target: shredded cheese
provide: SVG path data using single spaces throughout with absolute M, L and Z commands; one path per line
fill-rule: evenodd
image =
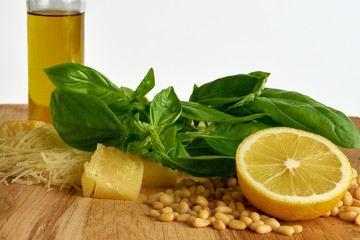
M 30 131 L 22 131 L 13 136 L 4 138 L 0 138 L 0 181 L 8 186 L 8 179 L 11 178 L 11 182 L 30 185 L 33 184 L 45 184 L 50 190 L 52 186 L 58 186 L 60 189 L 73 187 L 80 190 L 81 186 L 81 178 L 83 171 L 85 162 L 90 160 L 92 153 L 78 150 L 71 147 L 63 142 L 52 125 L 48 124 Z

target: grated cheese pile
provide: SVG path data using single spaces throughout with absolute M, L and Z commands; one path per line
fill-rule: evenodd
M 0 138 L 0 182 L 8 185 L 7 178 L 12 178 L 10 182 L 30 185 L 33 184 L 45 184 L 49 190 L 51 186 L 58 186 L 60 189 L 73 187 L 80 190 L 82 172 L 83 174 L 84 163 L 90 159 L 93 153 L 78 150 L 71 147 L 62 141 L 53 126 L 49 124 L 44 125 L 31 131 L 19 131 L 16 135 L 3 138 Z

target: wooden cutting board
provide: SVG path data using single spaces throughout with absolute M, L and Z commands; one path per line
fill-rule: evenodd
M 297 222 L 303 226 L 303 232 L 289 237 L 274 233 L 270 233 L 262 235 L 254 233 L 248 230 L 238 231 L 231 230 L 217 231 L 210 227 L 200 229 L 196 229 L 177 222 L 165 223 L 159 222 L 148 217 L 149 208 L 144 202 L 149 194 L 157 192 L 159 188 L 143 188 L 138 200 L 134 202 L 127 201 L 84 198 L 81 192 L 73 189 L 60 191 L 56 189 L 49 191 L 44 187 L 39 185 L 33 186 L 14 184 L 7 186 L 0 184 L 0 240 L 25 239 L 69 239 L 73 240 L 82 239 L 165 239 L 173 240 L 180 239 L 208 240 L 213 239 L 296 239 L 313 240 L 326 239 L 360 239 L 360 227 L 352 223 L 342 221 L 335 217 L 324 218 L 320 217 L 311 221 Z M 8 120 L 22 120 L 27 119 L 27 105 L 0 105 L 0 122 Z M 359 150 L 342 149 L 351 162 L 353 167 L 360 171 L 360 160 L 356 160 L 360 154 Z M 351 118 L 359 129 L 360 129 L 360 118 Z

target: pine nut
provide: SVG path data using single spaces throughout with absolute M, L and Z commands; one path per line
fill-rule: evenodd
M 247 226 L 248 226 L 253 222 L 251 218 L 246 216 L 241 216 L 239 220 L 244 222 L 246 225 Z
M 358 214 L 355 212 L 351 211 L 345 212 L 347 211 L 340 213 L 339 215 L 340 219 L 341 219 L 345 221 L 355 221 L 355 217 L 356 218 Z
M 335 206 L 339 208 L 343 206 L 343 201 L 341 199 L 338 204 Z
M 253 221 L 253 222 L 261 220 L 260 219 L 260 214 L 259 214 L 256 212 L 251 212 L 249 215 L 249 216 Z
M 357 200 L 360 200 L 360 187 L 358 187 L 355 189 L 354 196 Z
M 187 203 L 183 201 L 181 201 L 175 210 L 177 210 L 175 211 L 181 214 L 186 213 L 189 211 L 189 207 L 188 203 Z
M 184 213 L 186 214 L 179 214 L 179 215 L 175 217 L 175 220 L 179 222 L 184 222 L 189 220 L 190 216 L 191 215 Z
M 280 227 L 280 223 L 274 218 L 268 218 L 263 220 L 264 224 L 271 226 L 272 230 L 275 231 Z
M 166 207 L 162 209 L 161 210 L 162 213 L 173 213 L 173 209 L 172 208 L 168 206 L 169 207 Z
M 222 221 L 226 226 L 230 221 L 230 219 L 223 213 L 218 212 L 214 214 L 214 216 L 216 219 Z
M 184 186 L 189 187 L 197 185 L 196 184 L 195 180 L 193 179 L 184 179 L 181 181 Z
M 228 220 L 232 220 L 236 218 L 231 214 L 224 214 L 230 219 Z
M 227 187 L 233 187 L 237 185 L 237 179 L 235 178 L 228 178 L 227 181 Z
M 171 196 L 165 193 L 160 196 L 159 197 L 159 202 L 161 202 L 164 206 L 168 206 L 173 203 L 174 203 L 174 198 Z
M 302 232 L 303 228 L 301 225 L 293 225 L 291 226 L 294 230 L 294 233 L 298 233 Z
M 198 185 L 196 188 L 196 189 L 195 193 L 198 194 L 200 194 L 205 191 L 205 187 L 202 185 Z
M 180 196 L 175 196 L 174 199 L 175 204 L 176 203 L 180 203 L 182 199 Z
M 223 189 L 221 188 L 216 188 L 215 192 L 214 195 L 215 193 L 215 198 L 218 199 L 222 199 L 222 197 L 224 194 Z
M 207 189 L 213 189 L 214 188 L 213 184 L 209 181 L 204 183 L 204 187 Z
M 245 210 L 245 207 L 243 203 L 241 202 L 236 202 L 236 210 L 240 213 Z
M 222 231 L 226 229 L 226 225 L 220 220 L 215 220 L 212 224 L 213 227 L 218 230 Z
M 321 216 L 324 217 L 329 217 L 331 215 L 331 211 L 329 211 L 325 213 Z
M 233 193 L 231 194 L 234 200 L 238 202 L 243 202 L 244 200 L 243 194 L 237 191 L 233 191 L 235 192 L 231 192 Z
M 200 212 L 198 211 L 202 210 L 202 206 L 200 205 L 196 205 L 192 207 L 192 211 L 193 210 L 197 212 Z
M 233 219 L 233 220 L 230 221 L 228 225 L 231 229 L 238 230 L 242 230 L 246 229 L 246 224 L 242 221 Z
M 277 229 L 277 232 L 281 233 L 281 234 L 289 236 L 293 234 L 294 234 L 295 231 L 293 227 L 285 225 L 281 226 Z
M 190 189 L 188 189 L 191 194 L 194 194 L 196 190 L 196 186 L 195 185 L 190 187 L 188 188 Z
M 248 217 L 250 213 L 250 211 L 249 210 L 245 210 L 241 212 L 240 211 L 240 216 L 244 216 Z
M 263 234 L 271 232 L 272 230 L 271 226 L 267 225 L 258 225 L 255 229 L 256 232 L 260 234 Z
M 198 212 L 193 210 L 189 210 L 188 213 L 189 215 L 197 217 L 198 216 Z
M 188 223 L 192 225 L 192 224 L 196 218 L 196 216 L 190 216 L 188 220 Z
M 216 204 L 215 207 L 222 206 L 227 206 L 226 203 L 220 200 L 219 200 L 215 202 L 217 203 Z
M 149 215 L 154 218 L 156 218 L 160 216 L 160 215 L 159 211 L 155 210 L 156 209 L 151 209 Z
M 335 207 L 329 212 L 331 212 L 331 216 L 337 216 L 339 212 L 339 208 Z
M 360 208 L 359 207 L 351 206 L 347 206 L 345 209 L 346 213 L 348 211 L 353 211 L 357 213 L 358 214 L 360 214 Z
M 160 202 L 158 201 L 154 201 L 152 205 L 153 208 L 156 209 L 161 209 L 165 206 Z
M 351 180 L 350 185 L 351 188 L 355 188 L 359 186 L 358 185 L 356 178 L 355 178 Z
M 229 202 L 228 207 L 230 207 L 233 211 L 236 210 L 236 204 L 234 200 L 233 200 Z
M 249 226 L 250 230 L 255 231 L 258 226 L 260 225 L 264 225 L 264 222 L 259 220 L 258 221 L 252 222 Z
M 165 193 L 171 196 L 174 196 L 174 190 L 169 188 L 169 189 L 166 190 Z
M 208 200 L 204 197 L 199 195 L 197 197 L 196 195 L 195 202 L 195 203 L 202 206 L 203 207 L 207 207 L 209 204 Z
M 225 202 L 229 202 L 234 200 L 232 196 L 230 194 L 226 194 L 222 196 L 222 200 Z
M 202 209 L 199 213 L 199 218 L 206 219 L 210 218 L 209 217 L 209 211 L 204 209 Z
M 176 197 L 180 197 L 181 190 L 179 189 L 178 189 L 174 191 L 174 196 Z
M 210 223 L 214 223 L 212 222 L 216 221 L 216 218 L 212 216 L 213 217 L 209 217 L 208 219 Z
M 357 215 L 355 219 L 355 223 L 356 225 L 360 225 L 360 215 Z
M 159 221 L 164 222 L 170 222 L 174 220 L 174 214 L 171 212 L 172 213 L 168 212 L 166 213 L 161 213 L 159 217 L 158 218 Z
M 352 206 L 360 207 L 360 200 L 356 199 L 354 199 Z
M 270 218 L 266 215 L 262 214 L 260 216 L 260 220 L 264 220 Z
M 353 199 L 355 195 L 355 191 L 358 186 L 350 186 L 348 189 L 348 190 L 353 197 Z
M 345 212 L 345 206 L 343 206 L 339 208 L 338 217 L 341 213 Z
M 214 200 L 210 202 L 209 201 L 209 206 L 207 206 L 211 209 L 215 209 L 217 201 L 218 200 Z
M 225 188 L 226 187 L 226 183 L 220 179 L 218 182 L 214 183 L 215 188 Z
M 205 219 L 199 218 L 195 218 L 192 224 L 194 227 L 198 228 L 205 227 L 209 225 L 209 221 Z
M 235 217 L 233 218 L 239 218 L 240 214 L 237 210 L 234 211 L 230 214 L 233 216 Z
M 231 213 L 232 211 L 232 209 L 230 207 L 226 206 L 219 206 L 215 208 L 216 212 L 225 213 Z
M 180 193 L 179 197 L 180 196 L 182 198 L 189 198 L 191 195 L 190 191 L 187 189 L 183 189 Z
M 169 207 L 170 207 L 174 210 L 178 207 L 179 203 L 174 202 L 174 203 L 169 205 Z
M 147 203 L 151 205 L 156 201 L 158 201 L 158 199 L 160 195 L 161 194 L 157 193 L 155 194 L 154 194 L 148 197 L 147 202 Z
M 347 206 L 351 206 L 353 202 L 353 198 L 350 193 L 350 192 L 347 191 L 344 196 L 342 200 L 344 205 Z
M 211 196 L 212 193 L 210 189 L 206 189 L 199 195 L 202 196 L 207 199 Z

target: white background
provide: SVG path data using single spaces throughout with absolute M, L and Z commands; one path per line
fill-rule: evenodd
M 117 85 L 135 88 L 151 66 L 155 69 L 156 87 L 149 95 L 150 99 L 163 88 L 173 86 L 181 100 L 188 100 L 194 83 L 199 85 L 221 77 L 260 70 L 270 72 L 271 75 L 266 86 L 301 92 L 350 116 L 360 116 L 360 13 L 360 1 L 288 0 L 184 0 L 180 1 L 166 0 L 136 0 L 130 1 L 108 0 L 87 0 L 85 19 L 85 64 L 101 72 Z M 27 103 L 27 45 L 26 12 L 25 0 L 0 0 L 0 103 Z

